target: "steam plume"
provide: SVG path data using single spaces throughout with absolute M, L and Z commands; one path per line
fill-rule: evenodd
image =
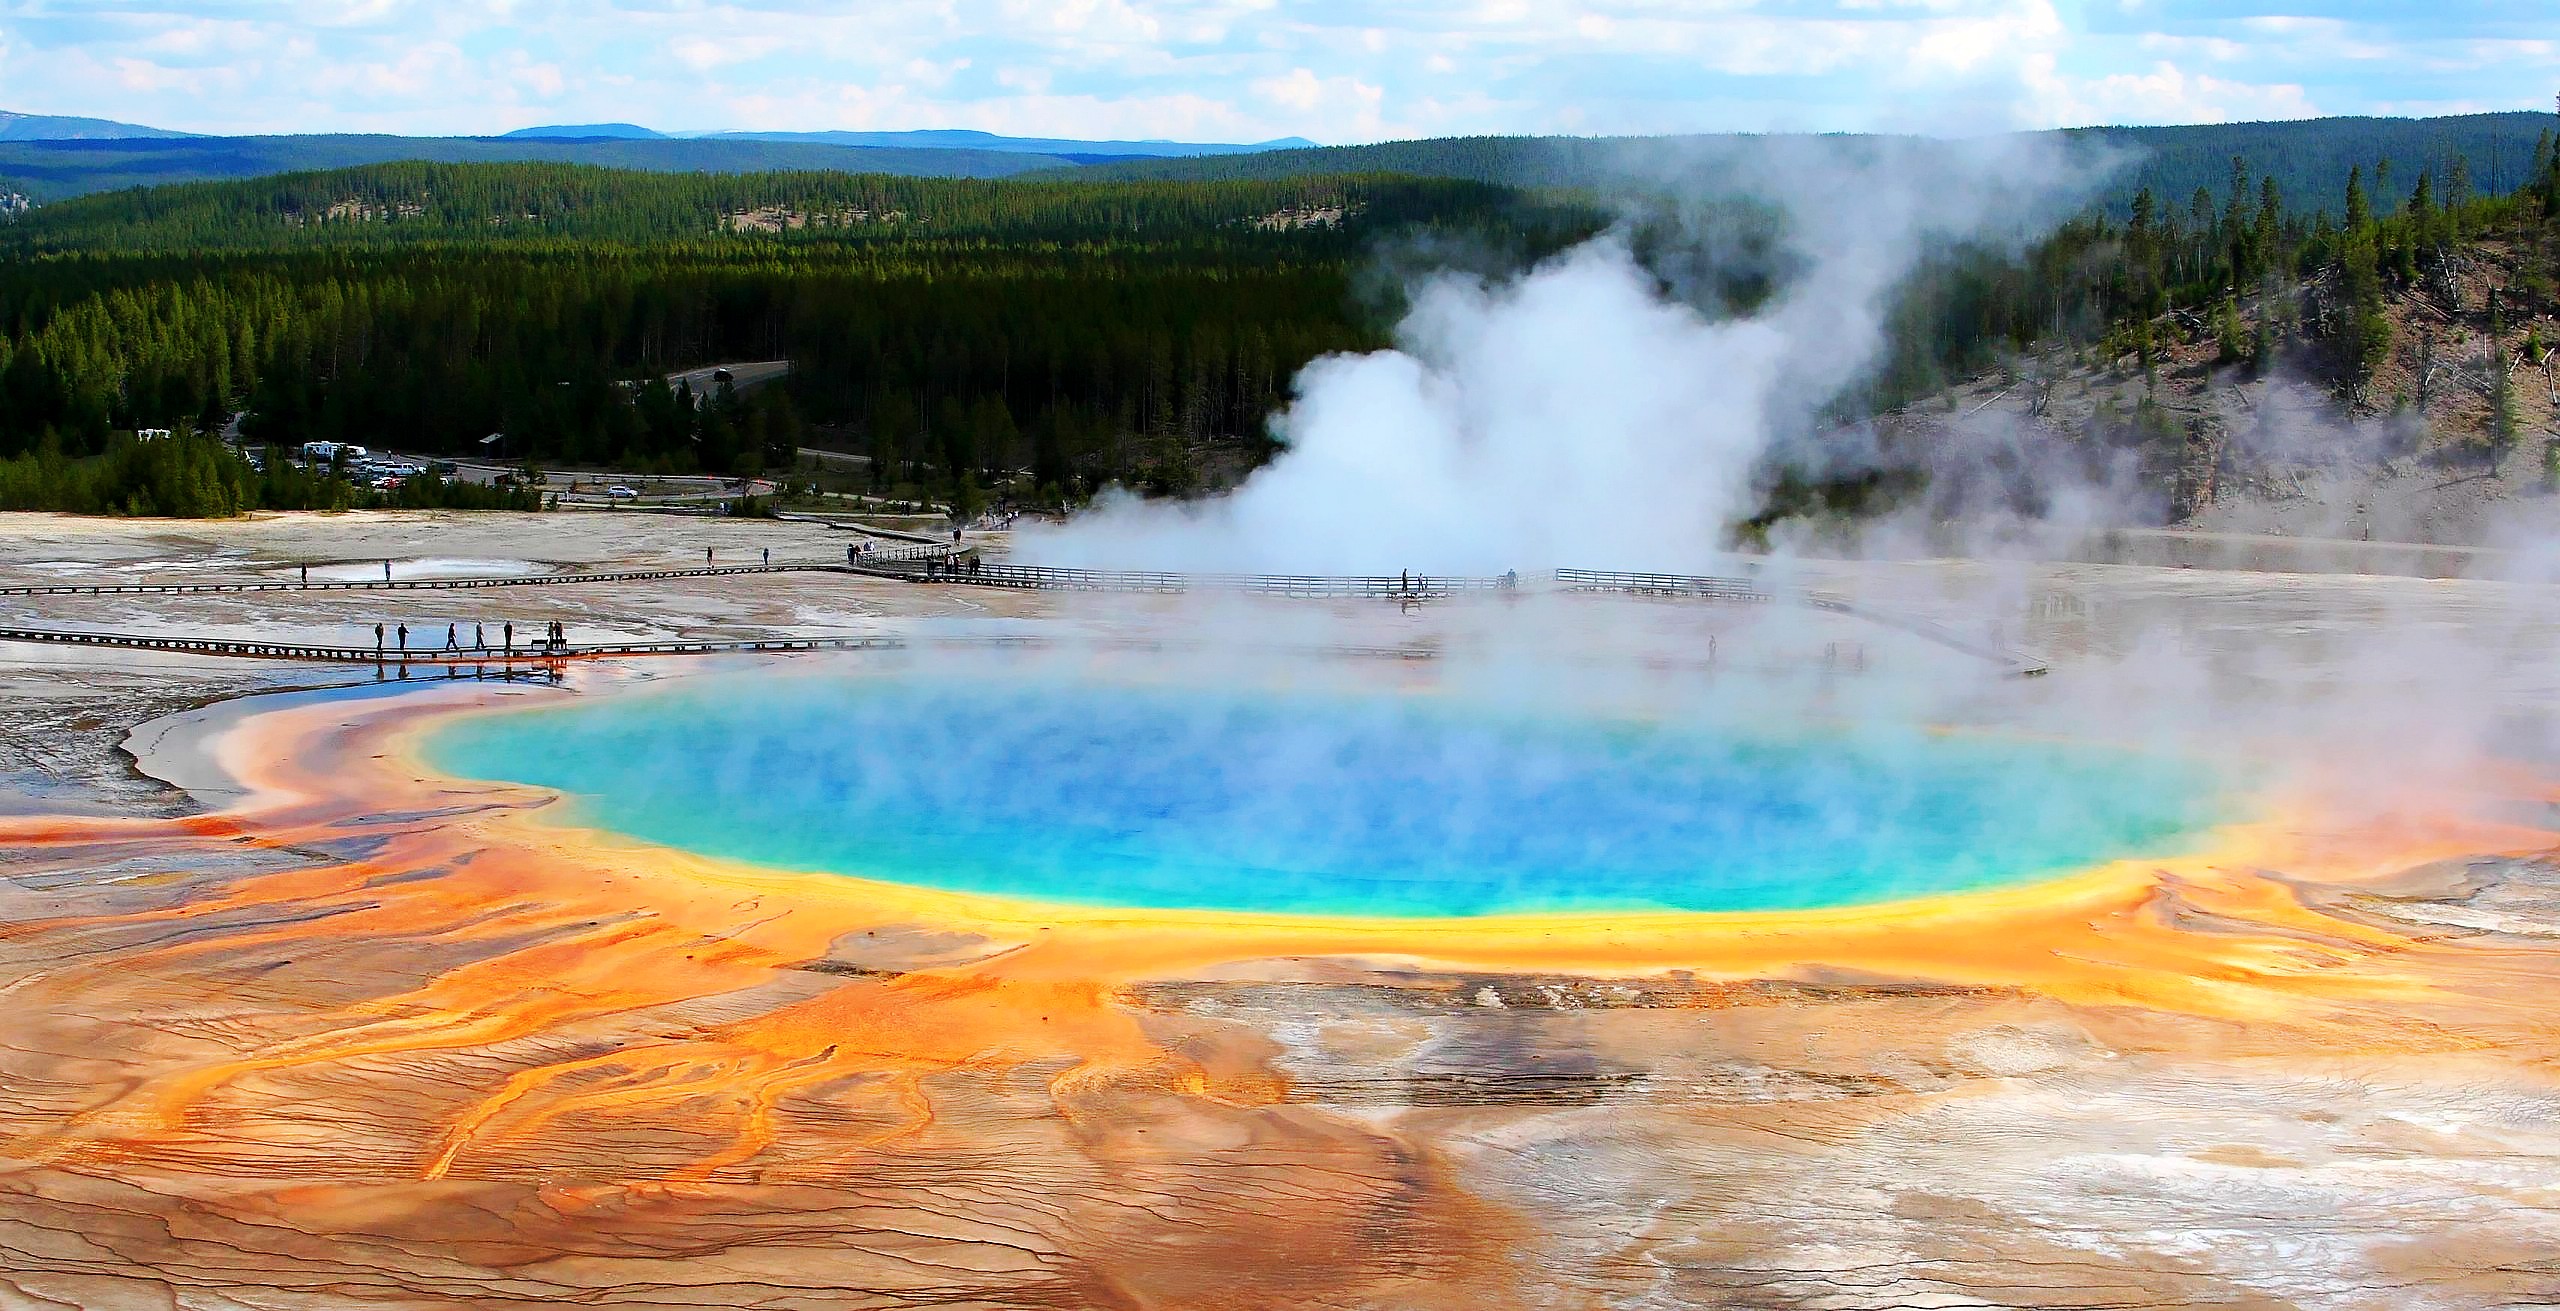
M 1826 407 L 1874 365 L 1893 291 L 1927 249 L 1953 240 L 2025 237 L 2077 195 L 2090 172 L 2057 152 L 2012 141 L 1934 145 L 1810 141 L 1654 161 L 1654 194 L 1750 198 L 1781 213 L 1786 275 L 1776 294 L 1749 313 L 1724 315 L 1674 297 L 1620 228 L 1504 282 L 1441 274 L 1419 284 L 1390 351 L 1318 359 L 1298 377 L 1295 403 L 1273 423 L 1285 450 L 1232 495 L 1200 505 L 1149 504 L 1120 496 L 1064 529 L 1025 533 L 1021 554 L 1042 563 L 1200 570 L 1489 573 L 1572 564 L 1672 569 L 1702 566 L 1758 503 L 1755 473 L 1773 442 L 1810 431 Z M 1674 201 L 1674 211 L 1694 219 L 1704 208 Z

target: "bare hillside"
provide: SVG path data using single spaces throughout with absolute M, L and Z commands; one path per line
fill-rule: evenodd
M 2228 531 L 2455 544 L 2506 541 L 2538 524 L 2560 525 L 2560 361 L 2553 239 L 2545 230 L 2470 241 L 2413 275 L 2391 278 L 2382 305 L 2390 340 L 2368 380 L 2351 380 L 2327 331 L 2343 292 L 2333 277 L 2270 288 L 2235 305 L 2232 315 L 2182 311 L 2152 320 L 2147 368 L 2130 328 L 2091 348 L 2048 350 L 1889 417 L 1883 425 L 1887 449 L 1932 468 L 1939 500 L 1970 509 L 2019 485 L 2080 481 L 2124 519 Z

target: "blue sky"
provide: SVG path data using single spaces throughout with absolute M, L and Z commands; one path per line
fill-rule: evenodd
M 1328 142 L 1471 133 L 1881 129 L 1963 131 L 2101 123 L 2193 122 L 2353 113 L 2416 115 L 2549 106 L 2560 85 L 2560 6 L 2553 0 L 1782 0 L 1191 0 L 170 0 L 0 0 L 0 110 L 100 116 L 205 132 L 491 133 L 540 123 L 632 121 L 672 130 L 968 127 L 1024 135 L 1246 140 L 1297 134 Z

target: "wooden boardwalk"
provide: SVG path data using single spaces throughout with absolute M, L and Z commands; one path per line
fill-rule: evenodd
M 215 638 L 31 628 L 0 628 L 0 641 L 99 647 L 195 655 L 351 664 L 468 665 L 539 663 L 565 660 L 660 655 L 738 654 L 793 651 L 902 649 L 912 644 L 906 639 L 893 637 L 817 637 L 554 645 L 528 644 L 510 648 L 409 649 L 289 643 L 250 639 Z M 978 643 L 1028 642 L 1033 639 L 970 639 Z
M 379 650 L 369 647 L 52 629 L 0 628 L 0 641 L 137 650 L 172 654 L 430 669 L 554 666 L 577 660 L 657 656 L 752 654 L 830 651 L 899 651 L 921 649 L 1029 650 L 1065 647 L 1127 651 L 1181 651 L 1218 649 L 1210 642 L 1128 637 L 1054 638 L 1034 635 L 813 637 L 617 643 L 503 648 Z M 1410 661 L 1437 660 L 1444 654 L 1428 647 L 1334 644 L 1302 648 L 1303 655 Z
M 846 565 L 805 563 L 610 572 L 545 574 L 498 577 L 299 582 L 287 581 L 169 584 L 44 585 L 0 587 L 0 596 L 166 595 L 352 591 L 453 590 L 547 586 L 801 572 L 849 572 Z
M 1553 573 L 1558 584 L 1569 590 L 1686 597 L 1737 603 L 1789 603 L 1872 622 L 2004 667 L 2008 672 L 2021 677 L 2044 677 L 2050 666 L 2033 657 L 1974 640 L 1935 622 L 1860 605 L 1818 592 L 1784 593 L 1747 578 L 1639 573 L 1611 573 L 1560 568 Z
M 855 566 L 855 572 L 905 581 L 1031 590 L 1158 594 L 1170 595 L 1211 592 L 1326 599 L 1428 600 L 1512 590 L 1518 580 L 1509 577 L 1400 575 L 1389 576 L 1268 575 L 1099 570 L 989 563 L 965 553 L 947 558 L 919 555 Z
M 1384 576 L 1269 575 L 1093 570 L 987 563 L 970 552 L 934 544 L 899 547 L 834 563 L 808 562 L 486 578 L 23 586 L 0 588 L 0 597 L 226 594 L 311 591 L 450 590 L 646 581 L 812 572 L 889 579 L 918 584 L 977 586 L 1026 590 L 1160 594 L 1224 593 L 1298 598 L 1391 600 L 1403 603 L 1516 593 L 1522 576 Z M 175 637 L 26 628 L 0 630 L 0 640 L 99 646 L 181 653 L 344 663 L 475 664 L 628 656 L 862 649 L 901 645 L 897 638 L 782 638 L 717 641 L 411 651 L 215 638 Z M 1968 637 L 1930 621 L 1860 606 L 1825 594 L 1782 592 L 1746 577 L 1557 569 L 1530 583 L 1563 590 L 1688 598 L 1720 603 L 1793 604 L 1873 622 L 1997 665 L 2012 675 L 2035 678 L 2049 671 L 2043 662 Z
M 903 547 L 865 558 L 879 563 L 865 567 L 831 561 L 725 566 L 717 565 L 649 570 L 426 579 L 383 579 L 314 581 L 278 580 L 168 584 L 55 584 L 0 587 L 0 597 L 116 595 L 166 595 L 344 591 L 463 590 L 796 573 L 855 573 L 903 577 L 898 561 L 941 553 L 937 548 Z

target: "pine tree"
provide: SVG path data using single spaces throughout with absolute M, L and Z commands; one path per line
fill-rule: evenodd
M 2378 230 L 2364 192 L 2361 167 L 2351 170 L 2345 193 L 2346 227 L 2340 238 L 2339 271 L 2340 296 L 2328 332 L 2349 383 L 2358 387 L 2370 380 L 2387 353 L 2392 333 L 2383 308 L 2384 300 L 2379 268 Z

